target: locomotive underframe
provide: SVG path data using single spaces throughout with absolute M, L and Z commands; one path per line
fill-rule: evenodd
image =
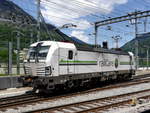
M 122 71 L 118 71 L 102 72 L 94 73 L 78 74 L 66 75 L 62 75 L 54 77 L 50 76 L 46 77 L 38 76 L 23 76 L 19 79 L 25 84 L 29 84 L 36 90 L 48 91 L 53 90 L 58 88 L 55 87 L 62 85 L 63 87 L 64 88 L 69 89 L 73 87 L 78 87 L 84 85 L 85 85 L 90 82 L 100 82 L 112 80 L 120 80 L 131 79 L 135 72 L 134 70 L 124 70 Z

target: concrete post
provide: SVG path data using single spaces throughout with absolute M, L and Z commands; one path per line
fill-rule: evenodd
M 8 70 L 8 74 L 11 75 L 12 73 L 12 42 L 9 42 L 9 57 Z
M 20 73 L 20 34 L 21 33 L 17 32 L 17 75 L 21 74 Z

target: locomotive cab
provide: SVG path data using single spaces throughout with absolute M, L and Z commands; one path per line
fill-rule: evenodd
M 47 41 L 43 41 L 41 42 L 35 43 L 31 45 L 29 50 L 28 53 L 27 58 L 24 62 L 25 72 L 26 75 L 39 76 L 59 76 L 61 70 L 62 73 L 74 73 L 73 71 L 74 67 L 72 66 L 66 67 L 69 69 L 60 69 L 59 65 L 62 65 L 68 61 L 72 61 L 76 59 L 75 58 L 76 48 L 74 44 L 70 43 L 61 42 Z
M 48 53 L 50 49 L 51 44 L 50 46 L 50 44 L 46 44 L 43 42 L 39 42 L 41 43 L 36 43 L 31 45 L 28 52 L 26 59 L 25 61 L 24 59 L 24 67 L 25 73 L 26 75 L 39 76 L 49 75 L 51 74 L 50 70 L 50 66 L 46 66 L 46 61 Z
M 26 75 L 22 77 L 20 82 L 21 82 L 28 85 L 30 84 L 34 87 L 40 87 L 38 86 L 45 87 L 51 87 L 47 85 L 49 81 L 53 81 L 54 78 L 59 76 L 61 74 L 59 73 L 64 74 L 68 73 L 70 74 L 74 73 L 74 65 L 69 65 L 65 66 L 63 65 L 67 64 L 69 59 L 70 63 L 71 62 L 76 59 L 75 58 L 76 48 L 74 44 L 70 43 L 61 42 L 49 41 L 43 41 L 32 44 L 30 47 L 26 58 L 26 60 L 24 60 L 24 70 Z M 60 68 L 60 66 L 63 66 L 64 66 L 64 69 Z M 50 79 L 53 78 L 52 80 Z

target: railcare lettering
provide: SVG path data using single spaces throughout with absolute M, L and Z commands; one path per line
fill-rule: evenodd
M 109 61 L 108 59 L 104 59 L 103 61 L 99 61 L 99 65 L 100 67 L 109 66 L 114 66 L 114 65 L 113 61 Z

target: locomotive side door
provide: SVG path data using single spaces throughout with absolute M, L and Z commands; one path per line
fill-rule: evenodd
M 75 63 L 74 58 L 75 52 L 72 50 L 68 50 L 67 63 L 67 73 L 69 74 L 73 74 L 75 71 Z

